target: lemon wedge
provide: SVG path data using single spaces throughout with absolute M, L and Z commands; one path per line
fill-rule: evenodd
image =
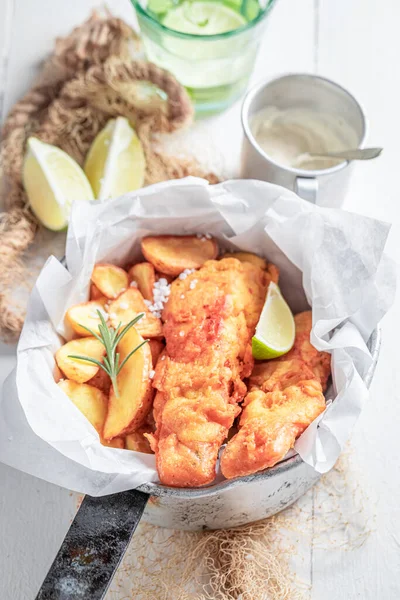
M 123 117 L 118 117 L 109 121 L 102 131 L 98 134 L 93 142 L 86 159 L 84 170 L 92 186 L 96 197 L 101 200 L 117 197 L 125 193 L 142 187 L 145 173 L 145 159 L 142 145 L 134 130 L 127 119 Z
M 67 227 L 72 201 L 86 201 L 94 199 L 93 191 L 81 167 L 67 154 L 59 148 L 41 141 L 31 136 L 27 143 L 27 149 L 24 160 L 23 169 L 23 182 L 32 211 L 44 226 L 55 231 L 59 231 Z
M 270 282 L 266 299 L 252 342 L 252 353 L 254 358 L 258 360 L 264 360 L 278 357 L 288 352 L 293 347 L 295 336 L 295 324 L 292 312 L 283 297 L 276 283 Z

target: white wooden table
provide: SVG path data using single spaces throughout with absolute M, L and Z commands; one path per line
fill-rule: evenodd
M 331 78 L 350 89 L 364 106 L 370 122 L 369 144 L 385 146 L 380 160 L 357 167 L 344 208 L 394 223 L 387 250 L 394 259 L 400 259 L 399 226 L 399 122 L 400 90 L 399 75 L 400 37 L 399 33 L 400 5 L 397 0 L 277 0 L 259 55 L 253 81 L 291 71 L 316 72 Z M 380 360 L 371 390 L 371 401 L 364 411 L 355 429 L 352 443 L 362 479 L 367 487 L 367 501 L 376 512 L 375 529 L 360 548 L 347 553 L 337 549 L 322 549 L 313 544 L 313 538 L 304 540 L 302 551 L 309 563 L 308 580 L 311 600 L 396 600 L 400 597 L 400 462 L 397 456 L 400 421 L 400 381 L 398 359 L 400 308 L 397 304 L 383 322 L 383 342 Z M 77 497 L 70 492 L 26 475 L 0 464 L 0 600 L 32 600 L 58 548 L 76 509 Z M 97 0 L 0 0 L 0 119 L 31 83 L 42 57 L 51 49 L 54 36 L 65 34 L 85 17 Z M 206 160 L 223 164 L 226 175 L 235 175 L 238 162 L 241 136 L 238 103 L 223 115 L 195 125 L 190 135 L 190 142 Z M 14 348 L 0 346 L 0 383 L 14 365 Z M 116 14 L 132 22 L 133 15 L 129 0 L 114 0 L 108 4 Z

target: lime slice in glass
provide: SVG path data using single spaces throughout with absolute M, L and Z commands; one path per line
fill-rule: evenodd
M 176 31 L 196 35 L 215 35 L 238 29 L 247 23 L 244 17 L 230 8 L 217 2 L 195 2 L 185 2 L 173 9 L 169 10 L 162 22 L 164 26 Z
M 292 348 L 295 337 L 295 324 L 292 312 L 281 294 L 279 288 L 275 283 L 271 282 L 269 286 L 266 299 L 252 342 L 252 353 L 254 358 L 258 360 L 264 360 L 278 357 L 286 353 Z

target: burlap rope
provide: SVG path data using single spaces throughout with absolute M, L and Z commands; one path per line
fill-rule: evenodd
M 156 150 L 155 134 L 172 132 L 190 123 L 193 115 L 192 106 L 185 90 L 169 72 L 138 58 L 140 43 L 138 37 L 126 23 L 108 14 L 104 16 L 94 13 L 85 23 L 73 30 L 69 36 L 57 40 L 53 54 L 44 65 L 38 81 L 31 89 L 12 109 L 3 126 L 0 156 L 1 198 L 6 211 L 0 214 L 0 339 L 11 342 L 18 338 L 24 321 L 24 311 L 17 311 L 11 300 L 11 289 L 24 275 L 23 255 L 35 238 L 39 224 L 27 205 L 27 200 L 21 179 L 26 140 L 31 135 L 62 148 L 81 165 L 94 138 L 110 118 L 120 115 L 128 118 L 133 124 L 144 148 L 147 166 L 145 185 L 189 175 L 205 177 L 214 182 L 218 179 L 212 174 L 207 175 L 193 159 L 184 160 L 163 154 Z M 149 82 L 165 93 L 166 101 L 160 95 L 147 93 L 141 82 Z

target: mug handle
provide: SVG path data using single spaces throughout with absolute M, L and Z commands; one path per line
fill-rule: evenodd
M 295 193 L 302 198 L 316 205 L 317 198 L 318 188 L 318 180 L 313 177 L 297 177 L 295 181 Z

